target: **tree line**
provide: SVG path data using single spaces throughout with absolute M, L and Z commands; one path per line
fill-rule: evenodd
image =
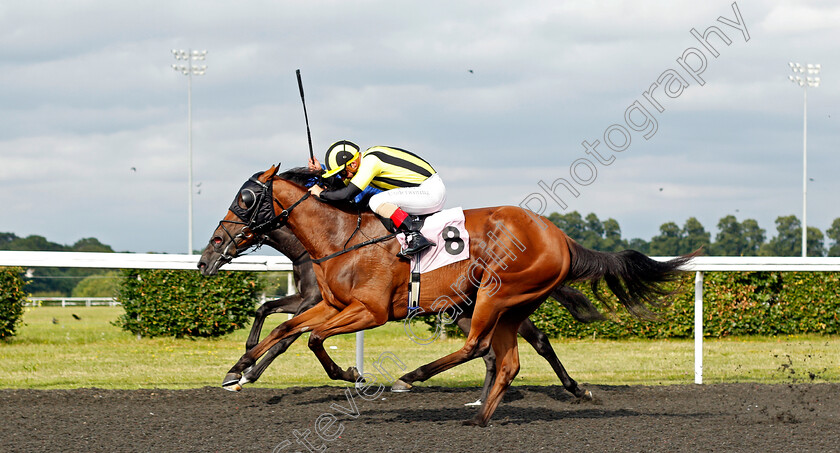
M 38 268 L 27 272 L 25 279 L 28 283 L 25 288 L 28 293 L 43 296 L 70 296 L 81 281 L 88 277 L 104 275 L 105 271 L 96 269 L 76 268 Z M 110 253 L 115 252 L 110 246 L 103 244 L 96 238 L 84 238 L 79 240 L 72 245 L 64 245 L 49 241 L 44 236 L 32 235 L 25 237 L 19 237 L 13 233 L 6 233 L 0 232 L 0 250 L 23 251 L 58 251 L 81 252 L 103 252 Z M 91 278 L 85 285 L 106 283 L 101 278 L 101 283 Z
M 26 270 L 24 279 L 27 283 L 24 289 L 27 293 L 41 297 L 111 297 L 115 295 L 120 282 L 124 278 L 117 270 L 107 269 L 73 268 L 38 268 Z M 34 235 L 19 237 L 13 233 L 0 233 L 0 250 L 25 251 L 57 251 L 114 253 L 112 247 L 102 243 L 97 238 L 83 238 L 70 245 L 64 245 L 49 241 L 44 236 Z M 288 281 L 285 273 L 277 272 L 259 272 L 258 277 L 261 287 L 265 289 L 268 295 L 286 295 Z M 201 250 L 195 252 L 201 254 Z
M 648 241 L 639 238 L 623 239 L 618 221 L 610 218 L 602 222 L 595 213 L 590 213 L 584 218 L 576 211 L 566 214 L 552 213 L 547 218 L 573 239 L 585 247 L 602 251 L 616 251 L 632 249 L 654 256 L 671 256 L 689 253 L 703 246 L 705 255 L 718 256 L 801 256 L 802 246 L 801 242 L 802 228 L 799 219 L 795 215 L 779 216 L 775 221 L 776 235 L 768 239 L 767 232 L 753 219 L 738 220 L 734 215 L 728 215 L 720 219 L 717 225 L 717 233 L 712 242 L 712 236 L 694 216 L 687 219 L 681 228 L 676 222 L 666 222 L 660 226 L 659 233 Z M 807 227 L 807 256 L 840 256 L 840 218 L 836 218 L 825 233 L 815 227 Z

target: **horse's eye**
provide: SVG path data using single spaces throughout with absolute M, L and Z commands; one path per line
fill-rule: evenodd
M 212 242 L 216 245 L 220 245 L 222 243 L 222 239 L 219 237 L 214 237 L 212 240 Z
M 243 189 L 240 193 L 240 206 L 245 209 L 249 210 L 253 207 L 255 203 L 257 198 L 255 193 L 250 189 Z

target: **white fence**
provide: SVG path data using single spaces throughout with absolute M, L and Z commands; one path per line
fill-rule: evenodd
M 26 251 L 0 251 L 0 266 L 45 267 L 115 268 L 120 269 L 166 269 L 197 270 L 197 265 L 200 255 L 150 254 L 116 253 L 53 252 Z M 292 271 L 291 261 L 283 256 L 269 256 L 247 255 L 235 259 L 223 267 L 224 270 L 263 271 Z
M 688 268 L 696 272 L 695 283 L 695 327 L 694 332 L 695 383 L 702 384 L 703 359 L 703 282 L 704 272 L 711 271 L 840 271 L 840 258 L 810 257 L 696 257 Z M 661 260 L 668 258 L 655 258 Z
M 695 383 L 702 384 L 703 357 L 703 273 L 710 271 L 840 271 L 840 258 L 810 257 L 697 257 L 686 269 L 696 272 L 695 285 Z M 33 252 L 0 251 L 0 266 L 46 267 L 122 268 L 145 269 L 176 269 L 197 270 L 198 255 L 134 254 L 122 253 Z M 291 261 L 284 257 L 276 257 L 248 255 L 236 259 L 224 266 L 224 270 L 275 271 L 291 271 L 292 267 Z M 363 332 L 358 332 L 357 337 L 357 368 L 362 374 L 363 354 Z M 653 257 L 660 261 L 670 259 L 667 257 Z
M 95 306 L 117 306 L 121 304 L 112 297 L 29 297 L 24 304 L 26 306 L 49 306 L 54 305 L 63 307 L 74 306 L 84 306 L 88 307 Z

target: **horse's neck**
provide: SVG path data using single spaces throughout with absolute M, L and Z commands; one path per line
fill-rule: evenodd
M 349 213 L 313 199 L 302 203 L 294 209 L 289 218 L 288 227 L 310 255 L 316 258 L 325 256 L 340 250 L 355 231 L 358 220 L 358 214 Z
M 292 260 L 294 260 L 306 252 L 305 248 L 298 238 L 287 228 L 283 227 L 284 228 L 278 228 L 268 233 L 269 240 L 268 244 L 273 248 L 287 257 Z

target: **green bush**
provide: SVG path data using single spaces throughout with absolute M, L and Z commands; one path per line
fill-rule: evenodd
M 606 289 L 606 285 L 601 285 L 602 296 L 609 301 L 613 307 L 612 311 L 597 300 L 591 291 L 588 284 L 577 284 L 571 285 L 583 292 L 608 318 L 608 320 L 586 324 L 575 320 L 561 304 L 553 299 L 547 301 L 529 318 L 542 330 L 551 337 L 584 338 L 588 337 L 617 339 L 622 338 L 681 338 L 693 335 L 693 276 L 687 276 L 679 282 L 672 284 L 672 290 L 679 291 L 671 298 L 671 304 L 662 308 L 650 308 L 660 319 L 656 321 L 640 319 L 633 316 L 619 304 L 616 298 Z
M 23 289 L 26 283 L 21 276 L 22 269 L 15 267 L 0 267 L 0 340 L 6 340 L 12 337 L 21 321 L 23 313 L 23 305 L 28 295 Z
M 734 335 L 785 335 L 810 333 L 825 334 L 840 334 L 840 274 L 815 272 L 710 272 L 704 274 L 703 327 L 705 337 L 722 337 Z M 661 321 L 645 321 L 633 317 L 620 307 L 608 315 L 608 321 L 585 324 L 575 321 L 559 303 L 549 299 L 531 318 L 537 326 L 551 336 L 579 338 L 591 337 L 612 338 L 688 338 L 694 336 L 694 273 L 685 275 L 678 293 L 673 297 L 671 305 L 655 311 L 659 314 Z M 574 285 L 594 301 L 589 287 Z
M 714 338 L 736 335 L 745 335 L 840 334 L 840 273 L 820 272 L 709 272 L 704 274 L 703 326 L 704 336 Z M 674 295 L 669 306 L 653 310 L 661 318 L 656 322 L 636 318 L 629 314 L 602 285 L 603 294 L 616 307 L 612 312 L 595 299 L 587 284 L 572 285 L 588 296 L 609 319 L 605 321 L 586 324 L 576 321 L 562 305 L 553 299 L 547 301 L 529 318 L 550 337 L 623 339 L 630 338 L 691 338 L 694 334 L 694 273 L 687 273 L 682 280 L 673 284 Z M 445 327 L 448 335 L 461 335 L 456 326 L 450 325 Z M 432 327 L 437 320 L 433 316 L 423 320 Z
M 124 270 L 117 298 L 126 312 L 114 323 L 123 329 L 142 336 L 173 336 L 216 337 L 246 326 L 254 311 L 260 289 L 255 273 L 241 272 L 222 272 L 213 277 L 204 277 L 195 271 L 151 270 Z

